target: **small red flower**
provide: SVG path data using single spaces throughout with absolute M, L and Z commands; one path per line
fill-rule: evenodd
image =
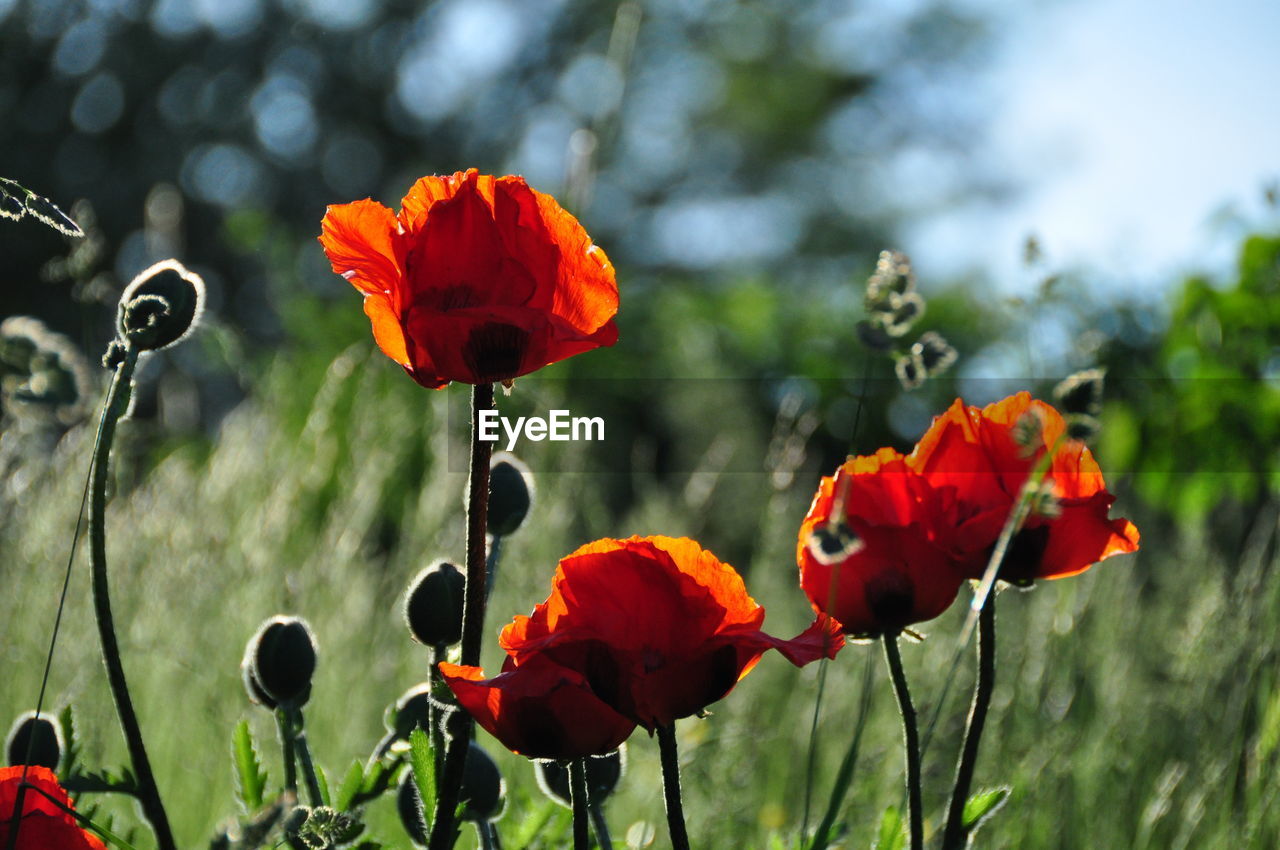
M 521 177 L 480 175 L 475 169 L 445 177 L 429 176 L 419 179 L 404 198 L 398 215 L 371 199 L 328 207 L 319 239 L 334 269 L 364 294 L 364 304 L 378 347 L 426 388 L 440 388 L 455 380 L 475 384 L 510 380 L 573 355 L 616 342 L 617 288 L 612 265 L 575 219 L 550 196 L 531 189 Z
M 862 636 L 896 633 L 908 625 L 937 617 L 953 602 L 964 579 L 945 542 L 951 508 L 926 480 L 907 466 L 902 455 L 887 447 L 872 456 L 850 458 L 832 477 L 824 477 L 800 529 L 797 550 L 802 588 L 816 609 L 837 619 L 847 633 Z
M 519 617 L 502 632 L 500 642 L 518 669 L 541 657 L 580 673 L 593 694 L 622 715 L 650 730 L 696 713 L 726 695 L 768 649 L 776 649 L 798 666 L 835 654 L 844 642 L 829 618 L 819 617 L 803 634 L 789 641 L 773 637 L 760 630 L 766 612 L 748 594 L 739 574 L 691 539 L 660 537 L 605 539 L 588 544 L 561 560 L 554 578 L 552 594 L 528 617 Z
M 951 543 L 969 578 L 980 578 L 1004 523 L 1035 463 L 1056 443 L 1047 477 L 1061 512 L 1055 517 L 1031 515 L 1010 545 L 999 578 L 1015 583 L 1074 575 L 1115 554 L 1134 552 L 1140 543 L 1138 529 L 1128 520 L 1107 518 L 1115 497 L 1106 490 L 1103 475 L 1086 444 L 1069 439 L 1057 444 L 1066 427 L 1062 415 L 1051 406 L 1022 392 L 984 408 L 968 407 L 958 398 L 942 416 L 937 417 L 905 463 L 939 491 L 945 491 L 957 502 L 956 528 Z M 1020 445 L 1014 431 L 1029 425 L 1030 445 Z
M 0 768 L 0 848 L 8 847 L 8 842 L 15 827 L 14 811 L 24 770 L 28 787 L 25 791 L 17 828 L 16 850 L 105 850 L 104 844 L 97 837 L 81 828 L 74 817 L 54 804 L 52 798 L 68 808 L 72 807 L 66 791 L 60 786 L 54 773 L 44 766 L 18 766 Z
M 492 679 L 482 681 L 483 671 L 479 668 L 440 663 L 440 670 L 461 705 L 478 723 L 512 751 L 530 758 L 564 760 L 608 753 L 618 748 L 635 729 L 635 722 L 617 713 L 593 694 L 581 673 L 559 665 L 544 656 L 535 656 L 518 667 L 509 656 L 501 674 Z

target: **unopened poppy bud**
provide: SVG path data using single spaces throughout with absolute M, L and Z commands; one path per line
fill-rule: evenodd
M 56 771 L 60 763 L 64 747 L 61 728 L 54 718 L 43 714 L 37 716 L 35 712 L 25 712 L 17 718 L 7 736 L 5 748 L 7 765 L 27 765 L 42 766 Z
M 135 348 L 146 351 L 163 349 L 182 340 L 197 323 L 202 312 L 205 298 L 205 287 L 202 279 L 175 260 L 166 260 L 145 269 L 126 287 L 120 299 L 117 318 L 118 334 Z
M 907 390 L 915 389 L 922 385 L 927 375 L 921 359 L 918 355 L 911 354 L 899 356 L 895 363 L 895 372 L 903 388 Z
M 893 339 L 885 330 L 882 323 L 868 320 L 861 320 L 855 326 L 855 333 L 860 343 L 869 350 L 878 353 L 885 353 L 893 348 Z
M 920 358 L 920 362 L 929 378 L 945 372 L 959 358 L 956 350 L 939 334 L 932 330 L 921 335 L 919 339 L 911 348 L 912 355 Z
M 401 777 L 397 791 L 397 810 L 404 828 L 415 845 L 425 847 L 427 843 L 427 835 L 426 816 L 412 770 L 405 770 Z
M 618 784 L 626 769 L 625 744 L 619 749 L 598 757 L 586 758 L 586 777 L 590 804 L 597 807 L 602 805 Z M 552 800 L 566 807 L 571 807 L 571 796 L 569 770 L 559 762 L 541 759 L 535 763 L 539 788 Z
M 1054 390 L 1054 397 L 1062 411 L 1069 418 L 1074 414 L 1096 417 L 1101 415 L 1102 400 L 1105 374 L 1103 369 L 1094 368 L 1072 374 L 1058 384 Z
M 473 741 L 469 743 L 459 801 L 465 805 L 461 819 L 474 822 L 495 820 L 500 817 L 505 806 L 505 783 L 496 763 L 488 753 Z
M 409 689 L 402 694 L 388 712 L 386 724 L 389 731 L 393 732 L 397 739 L 407 740 L 414 729 L 429 730 L 429 724 L 431 700 L 428 683 L 422 683 Z
M 251 640 L 246 658 L 249 663 L 249 676 L 246 680 L 252 699 L 254 682 L 260 688 L 262 693 L 276 704 L 288 708 L 298 708 L 306 703 L 310 695 L 311 679 L 317 663 L 316 643 L 310 627 L 301 618 L 277 616 L 266 621 Z
M 489 533 L 496 536 L 507 536 L 519 529 L 530 510 L 534 492 L 533 476 L 527 466 L 514 455 L 507 452 L 500 452 L 492 458 L 490 474 L 490 497 L 488 506 L 487 523 Z
M 422 570 L 409 585 L 404 604 L 404 619 L 414 639 L 427 646 L 438 647 L 454 644 L 461 640 L 463 611 L 464 576 L 454 564 L 441 560 Z

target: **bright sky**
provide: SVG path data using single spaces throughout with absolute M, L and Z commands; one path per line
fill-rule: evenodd
M 1275 223 L 1277 215 L 1263 211 L 1262 186 L 1280 180 L 1280 0 L 1075 0 L 1024 14 L 997 63 L 992 86 L 1004 99 L 992 117 L 991 152 L 1026 189 L 1020 199 L 943 214 L 908 233 L 905 243 L 922 272 L 940 274 L 975 265 L 986 270 L 1006 291 L 1026 288 L 1030 277 L 1020 268 L 1021 246 L 1028 232 L 1037 234 L 1054 266 L 1082 263 L 1101 270 L 1106 277 L 1149 287 L 1185 271 L 1229 267 L 1240 230 L 1226 213 L 1238 213 L 1248 224 Z

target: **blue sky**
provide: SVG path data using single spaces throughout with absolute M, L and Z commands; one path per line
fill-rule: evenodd
M 925 274 L 974 267 L 985 270 L 1003 289 L 1018 291 L 1032 280 L 1020 267 L 1020 248 L 1027 234 L 1035 232 L 1055 266 L 1085 265 L 1098 269 L 1101 276 L 1136 287 L 1150 287 L 1188 270 L 1220 270 L 1229 263 L 1243 223 L 1276 223 L 1262 202 L 1263 185 L 1280 179 L 1280 3 L 1275 0 L 1171 0 L 1083 0 L 1020 11 L 988 78 L 997 105 L 991 114 L 990 158 L 1025 188 L 1018 197 L 988 206 L 976 204 L 928 219 L 905 234 L 905 244 Z

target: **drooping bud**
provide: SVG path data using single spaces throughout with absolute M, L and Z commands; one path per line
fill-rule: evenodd
M 202 278 L 172 259 L 157 263 L 139 273 L 125 289 L 120 298 L 117 316 L 117 335 L 138 350 L 149 351 L 159 350 L 181 342 L 198 323 L 205 302 L 205 286 Z
M 6 763 L 10 766 L 26 764 L 45 767 L 56 771 L 61 761 L 64 746 L 61 728 L 54 717 L 29 711 L 22 714 L 16 719 L 8 734 L 5 745 Z
M 461 819 L 474 822 L 497 820 L 502 814 L 505 807 L 505 783 L 495 761 L 473 740 L 469 743 L 459 801 L 465 805 Z
M 424 682 L 407 689 L 388 710 L 385 724 L 398 740 L 407 740 L 414 729 L 418 728 L 429 732 L 429 724 L 431 697 L 429 684 Z
M 427 646 L 438 647 L 454 644 L 461 640 L 465 576 L 452 564 L 442 559 L 422 570 L 409 585 L 403 608 L 405 621 L 414 639 Z
M 265 621 L 246 648 L 244 681 L 251 698 L 268 707 L 299 708 L 309 700 L 312 678 L 317 664 L 317 655 L 315 638 L 308 624 L 298 617 L 277 616 Z
M 490 473 L 490 497 L 487 517 L 488 533 L 497 536 L 507 536 L 519 529 L 530 511 L 534 493 L 534 483 L 531 471 L 522 461 L 509 452 L 499 452 L 492 457 Z
M 586 759 L 586 774 L 588 790 L 588 798 L 593 806 L 600 806 L 616 788 L 625 772 L 626 764 L 626 744 L 618 749 L 605 755 Z M 536 765 L 537 781 L 540 789 L 552 800 L 566 807 L 571 807 L 570 776 L 566 767 L 554 761 L 537 761 Z

